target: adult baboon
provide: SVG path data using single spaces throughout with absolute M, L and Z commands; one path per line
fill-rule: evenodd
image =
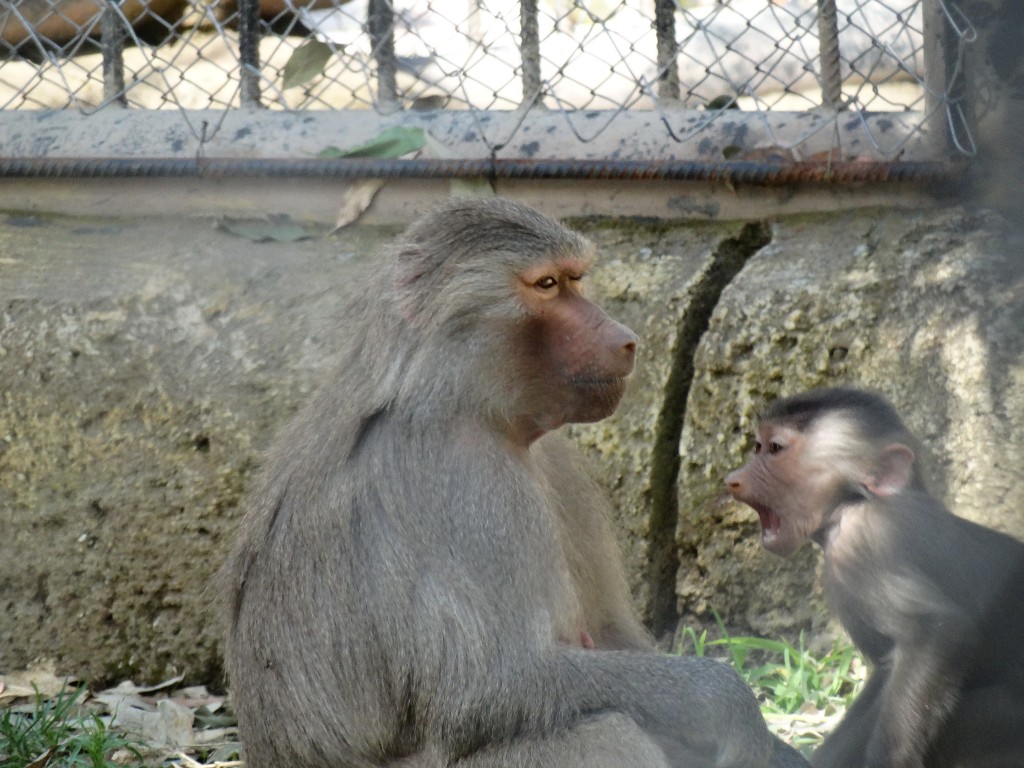
M 585 239 L 523 205 L 493 199 L 449 202 L 412 226 L 363 289 L 342 328 L 344 346 L 340 364 L 320 394 L 282 433 L 247 504 L 247 520 L 226 571 L 231 626 L 227 646 L 236 710 L 250 768 L 409 765 L 450 766 L 752 766 L 801 764 L 799 755 L 769 735 L 750 690 L 732 670 L 716 661 L 656 655 L 629 611 L 620 566 L 600 515 L 600 495 L 559 443 L 541 437 L 565 423 L 599 420 L 615 410 L 633 367 L 637 337 L 583 297 L 582 282 L 592 259 Z

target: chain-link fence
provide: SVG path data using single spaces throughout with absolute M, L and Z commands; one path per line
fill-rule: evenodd
M 373 110 L 383 114 L 406 109 L 443 109 L 475 112 L 548 110 L 572 115 L 601 111 L 611 121 L 626 109 L 678 116 L 681 110 L 696 111 L 693 120 L 662 120 L 674 141 L 699 140 L 710 119 L 726 119 L 737 112 L 818 112 L 836 124 L 878 113 L 896 114 L 910 128 L 886 134 L 885 121 L 872 123 L 869 133 L 876 157 L 895 159 L 920 128 L 963 137 L 956 97 L 959 58 L 974 32 L 952 0 L 227 0 L 4 0 L 0 5 L 0 109 L 75 109 L 88 113 L 109 104 L 149 109 L 230 109 L 256 105 L 283 110 Z M 799 151 L 803 136 L 765 139 L 767 151 Z

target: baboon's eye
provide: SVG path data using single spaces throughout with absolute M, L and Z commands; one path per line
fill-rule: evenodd
M 554 276 L 547 275 L 535 281 L 534 286 L 543 290 L 550 290 L 558 285 L 558 281 Z

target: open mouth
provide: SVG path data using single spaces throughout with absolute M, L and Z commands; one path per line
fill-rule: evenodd
M 757 505 L 752 507 L 758 513 L 762 531 L 762 542 L 767 547 L 778 537 L 781 529 L 781 520 L 777 514 L 771 509 L 765 506 Z

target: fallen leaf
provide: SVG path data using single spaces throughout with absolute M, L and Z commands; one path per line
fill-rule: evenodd
M 191 745 L 193 740 L 193 714 L 191 710 L 169 699 L 163 699 L 157 702 L 155 708 L 147 705 L 137 706 L 126 698 L 114 713 L 111 726 L 119 729 L 153 747 L 186 747 Z
M 33 698 L 38 695 L 44 699 L 49 699 L 55 697 L 63 691 L 68 690 L 76 680 L 72 677 L 59 677 L 55 675 L 55 662 L 51 660 L 45 660 L 30 665 L 26 670 L 0 676 L 0 704 L 5 700 L 20 698 Z
M 93 699 L 102 704 L 116 717 L 120 711 L 130 709 L 141 709 L 152 710 L 154 705 L 145 701 L 138 693 L 121 691 L 113 689 L 94 694 Z
M 219 764 L 228 764 L 232 757 L 237 756 L 241 751 L 241 745 L 237 741 L 220 747 L 212 752 L 208 757 L 208 761 Z M 233 761 L 232 764 L 238 764 L 237 761 Z
M 99 692 L 102 694 L 119 694 L 123 695 L 151 693 L 175 686 L 185 678 L 182 674 L 163 681 L 154 685 L 142 687 L 135 685 L 131 680 L 125 680 L 112 688 Z
M 381 179 L 367 179 L 353 182 L 344 193 L 335 226 L 331 231 L 332 234 L 358 220 L 369 207 L 378 191 L 384 186 L 385 181 Z
M 223 706 L 224 697 L 210 694 L 204 685 L 185 687 L 178 690 L 170 697 L 175 701 L 194 710 L 198 713 L 211 714 L 219 710 Z
M 349 149 L 344 150 L 331 146 L 321 151 L 317 156 L 325 159 L 340 158 L 358 158 L 362 157 L 381 158 L 396 158 L 422 149 L 425 144 L 425 135 L 423 129 L 396 126 L 384 131 L 376 137 L 365 143 Z
M 302 85 L 323 73 L 325 67 L 333 52 L 332 48 L 325 43 L 315 39 L 311 39 L 294 50 L 283 70 L 283 79 L 282 86 L 285 90 Z
M 217 227 L 223 231 L 258 242 L 295 242 L 313 237 L 313 233 L 301 225 L 293 222 L 286 214 L 273 214 L 264 218 L 244 219 L 228 217 L 222 217 L 217 222 Z
M 25 766 L 25 768 L 42 768 L 47 765 L 57 750 L 58 746 L 53 746 Z

